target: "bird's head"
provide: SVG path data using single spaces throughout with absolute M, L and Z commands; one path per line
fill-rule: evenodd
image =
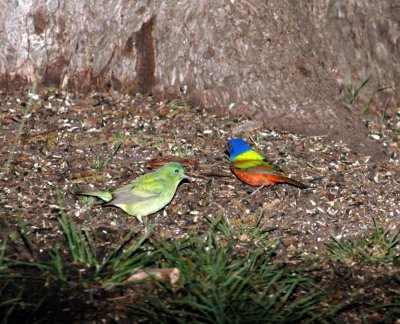
M 166 164 L 160 168 L 158 170 L 159 174 L 166 178 L 170 180 L 179 182 L 183 179 L 188 179 L 189 177 L 185 174 L 185 170 L 181 164 L 175 162 L 171 162 Z
M 228 146 L 229 160 L 231 161 L 233 160 L 239 155 L 250 150 L 251 150 L 251 148 L 244 140 L 236 138 L 235 138 L 228 140 Z

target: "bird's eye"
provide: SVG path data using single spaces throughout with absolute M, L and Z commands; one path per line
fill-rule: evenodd
M 175 173 L 179 173 L 179 170 L 177 169 L 175 169 Z

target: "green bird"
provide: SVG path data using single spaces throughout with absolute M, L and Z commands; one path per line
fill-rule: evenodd
M 135 217 L 143 224 L 143 217 L 154 213 L 160 210 L 170 203 L 176 191 L 177 187 L 181 180 L 190 178 L 184 172 L 184 168 L 178 163 L 173 162 L 164 165 L 155 171 L 141 176 L 137 178 L 132 182 L 122 186 L 113 191 L 96 191 L 79 193 L 79 195 L 94 196 L 99 198 L 106 202 L 105 206 L 115 206 L 120 208 L 125 212 Z

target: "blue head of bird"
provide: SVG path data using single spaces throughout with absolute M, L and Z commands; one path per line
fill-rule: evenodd
M 252 150 L 251 148 L 244 140 L 236 138 L 235 138 L 228 140 L 228 142 L 229 147 L 228 148 L 229 157 L 229 160 L 232 161 L 238 156 L 241 154 L 250 150 Z

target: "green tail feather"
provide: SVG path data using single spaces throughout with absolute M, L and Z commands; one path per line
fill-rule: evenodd
M 111 192 L 105 191 L 94 191 L 92 192 L 87 192 L 77 193 L 80 195 L 89 196 L 93 196 L 99 198 L 104 201 L 107 202 L 111 201 L 113 197 Z

